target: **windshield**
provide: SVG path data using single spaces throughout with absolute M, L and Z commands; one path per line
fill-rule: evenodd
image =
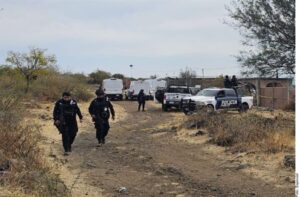
M 120 80 L 105 80 L 107 81 L 103 81 L 103 88 L 108 90 L 115 89 L 123 89 L 123 82 Z
M 170 93 L 180 93 L 189 94 L 189 89 L 187 88 L 169 88 L 168 91 Z
M 198 96 L 209 96 L 213 97 L 216 96 L 219 91 L 220 90 L 213 90 L 203 89 L 205 90 L 201 90 L 197 95 Z

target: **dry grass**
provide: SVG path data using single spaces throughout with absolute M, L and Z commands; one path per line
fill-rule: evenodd
M 0 122 L 1 126 L 0 129 L 0 167 L 4 168 L 0 174 L 0 186 L 8 188 L 21 188 L 23 193 L 38 196 L 66 196 L 68 193 L 64 185 L 57 176 L 50 173 L 50 170 L 41 155 L 41 151 L 37 144 L 40 140 L 39 127 L 34 125 L 26 125 L 22 120 L 22 114 L 24 113 L 19 103 L 18 97 L 1 92 L 0 103 Z
M 10 90 L 14 94 L 22 95 L 23 98 L 31 99 L 35 99 L 39 101 L 44 100 L 48 100 L 52 101 L 57 99 L 61 97 L 61 96 L 64 91 L 68 91 L 72 93 L 75 99 L 82 101 L 88 101 L 93 95 L 88 91 L 89 87 L 86 81 L 82 79 L 77 77 L 77 75 L 64 75 L 57 72 L 50 72 L 40 76 L 34 81 L 30 85 L 28 94 L 25 94 L 26 82 L 24 78 L 16 74 L 4 74 L 0 75 L 0 90 Z
M 55 100 L 61 97 L 62 92 L 66 91 L 70 91 L 73 95 L 75 99 L 83 101 L 89 100 L 93 96 L 89 91 L 87 83 L 74 75 L 63 75 L 59 73 L 49 73 L 39 76 L 37 80 L 33 82 L 30 86 L 28 94 L 24 94 L 25 86 L 25 79 L 16 73 L 11 73 L 5 73 L 0 75 L 0 161 L 0 186 L 9 192 L 15 190 L 19 191 L 18 195 L 23 192 L 25 197 L 30 195 L 37 196 L 68 196 L 69 192 L 63 182 L 56 175 L 52 173 L 50 168 L 46 161 L 42 156 L 43 154 L 38 143 L 41 141 L 40 136 L 40 127 L 34 124 L 29 124 L 25 123 L 24 118 L 26 112 L 25 108 L 22 104 L 26 104 L 29 99 L 36 103 L 35 101 L 50 100 Z
M 270 153 L 275 153 L 281 151 L 294 152 L 295 146 L 295 120 L 282 114 L 279 114 L 272 117 L 267 117 L 253 113 L 240 114 L 218 113 L 209 114 L 205 113 L 199 113 L 201 114 L 194 115 L 190 117 L 189 122 L 197 122 L 197 126 L 200 127 L 205 128 L 208 132 L 212 142 L 218 145 L 228 147 L 233 152 L 260 151 Z
M 65 91 L 70 91 L 75 99 L 79 101 L 87 101 L 93 96 L 88 89 L 88 85 L 82 81 L 74 77 L 67 75 L 68 76 L 60 75 L 49 74 L 49 75 L 38 78 L 32 85 L 31 89 L 30 90 L 31 95 L 35 98 L 37 98 L 40 100 L 55 100 L 61 97 L 61 94 Z

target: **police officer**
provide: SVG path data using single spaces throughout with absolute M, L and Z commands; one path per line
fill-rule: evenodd
M 235 75 L 233 75 L 231 80 L 231 84 L 233 87 L 237 87 L 238 85 L 238 81 Z
M 232 88 L 232 85 L 228 75 L 226 75 L 224 81 L 224 87 L 227 88 Z
M 76 135 L 78 131 L 78 127 L 76 117 L 77 114 L 80 118 L 80 122 L 82 122 L 83 117 L 79 108 L 76 101 L 71 98 L 71 94 L 68 92 L 64 92 L 62 95 L 62 99 L 58 100 L 55 105 L 53 113 L 54 123 L 54 124 L 62 135 L 62 140 L 65 153 L 65 155 L 70 155 L 68 154 L 72 151 L 71 147 L 75 139 Z
M 138 111 L 140 111 L 141 105 L 142 107 L 143 112 L 145 110 L 146 96 L 144 93 L 144 91 L 145 90 L 141 89 L 137 97 L 138 103 L 139 103 L 138 107 Z
M 115 117 L 115 112 L 113 107 L 111 103 L 105 95 L 104 91 L 100 89 L 99 89 L 95 92 L 97 96 L 91 103 L 89 107 L 89 112 L 95 125 L 96 131 L 96 137 L 98 140 L 99 145 L 97 146 L 100 146 L 105 143 L 105 138 L 107 135 L 110 128 L 109 122 L 110 114 L 112 115 L 112 118 L 114 121 Z

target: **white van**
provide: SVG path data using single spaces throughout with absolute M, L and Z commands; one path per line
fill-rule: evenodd
M 107 79 L 103 80 L 102 85 L 102 90 L 104 91 L 108 98 L 113 99 L 117 99 L 122 100 L 123 98 L 123 81 L 121 79 L 111 78 L 109 79 Z
M 155 91 L 156 93 L 157 89 L 166 88 L 166 84 L 167 84 L 165 80 L 152 79 L 148 79 L 144 81 L 149 82 L 150 86 L 150 95 L 152 99 L 155 98 Z
M 137 98 L 138 95 L 141 89 L 145 90 L 144 91 L 144 93 L 149 99 L 150 97 L 150 83 L 148 81 L 144 81 L 141 80 L 137 81 L 132 81 L 130 85 L 130 87 L 128 91 L 128 98 L 132 100 Z

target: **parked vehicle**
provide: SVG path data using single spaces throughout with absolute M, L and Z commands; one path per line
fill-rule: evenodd
M 164 99 L 164 95 L 166 91 L 166 88 L 161 88 L 159 86 L 155 92 L 154 100 L 156 103 L 160 103 L 162 104 Z
M 190 88 L 186 86 L 171 86 L 167 88 L 164 94 L 164 96 L 162 106 L 163 111 L 168 111 L 168 109 L 172 108 L 181 109 L 181 101 L 183 98 L 192 96 L 191 92 L 191 88 Z
M 132 100 L 137 99 L 137 96 L 141 89 L 143 89 L 145 94 L 148 100 L 149 98 L 150 100 L 150 86 L 149 82 L 140 80 L 138 81 L 132 81 L 130 85 L 130 87 L 128 91 L 128 99 Z
M 103 80 L 102 85 L 102 90 L 104 91 L 108 98 L 113 99 L 117 99 L 122 100 L 123 98 L 123 81 L 121 79 L 109 78 L 111 79 L 107 79 Z
M 164 88 L 165 90 L 166 86 L 166 83 L 168 83 L 164 80 L 152 79 L 151 79 L 144 80 L 150 84 L 150 93 L 151 99 L 154 99 L 155 101 L 155 92 L 158 90 L 156 89 Z
M 186 97 L 182 99 L 182 107 L 185 114 L 188 114 L 195 111 L 199 110 L 204 109 L 209 112 L 215 111 L 221 109 L 240 110 L 238 111 L 244 112 L 253 107 L 253 97 L 251 96 L 244 96 L 238 95 L 236 91 L 234 89 L 222 88 L 208 88 L 200 91 L 196 96 Z

